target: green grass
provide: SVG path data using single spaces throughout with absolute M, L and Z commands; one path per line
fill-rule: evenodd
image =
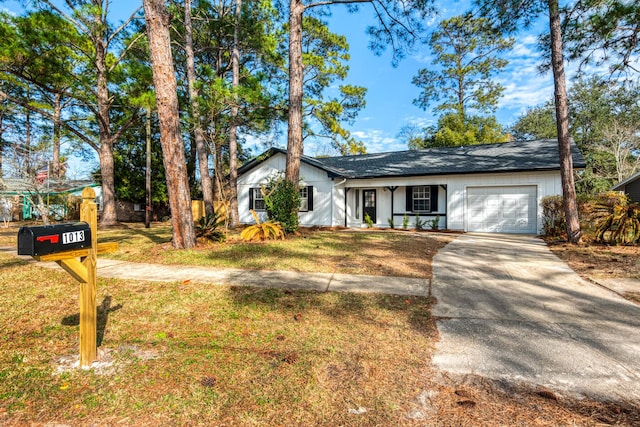
M 57 375 L 58 358 L 78 354 L 77 285 L 64 272 L 46 270 L 0 254 L 1 287 L 0 344 L 0 424 L 4 417 L 13 422 L 66 422 L 111 424 L 124 419 L 127 424 L 172 424 L 293 425 L 336 425 L 349 423 L 348 408 L 363 406 L 371 410 L 358 418 L 363 425 L 401 424 L 433 349 L 434 325 L 429 316 L 429 299 L 373 295 L 322 293 L 169 283 L 161 284 L 100 280 L 98 288 L 100 350 L 109 350 L 114 362 L 112 372 L 105 374 L 79 370 Z
M 239 239 L 239 232 L 231 232 L 225 243 L 205 243 L 192 250 L 173 250 L 170 244 L 171 234 L 169 226 L 154 224 L 151 229 L 145 229 L 138 225 L 128 225 L 124 228 L 99 230 L 101 241 L 117 241 L 121 247 L 117 253 L 109 254 L 109 258 L 138 262 L 146 262 L 168 264 L 196 265 L 225 268 L 281 270 L 308 272 L 329 272 L 416 277 L 431 277 L 430 260 L 437 250 L 451 240 L 450 236 L 423 234 L 418 238 L 413 234 L 380 232 L 328 231 L 305 232 L 298 236 L 287 236 L 287 239 L 264 242 L 244 242 Z
M 527 425 L 592 425 L 594 417 L 630 425 L 638 421 L 637 410 L 570 400 L 550 401 L 525 388 L 506 394 L 491 388 L 487 381 L 459 383 L 432 370 L 431 361 L 437 336 L 434 319 L 430 315 L 431 299 L 370 294 L 327 293 L 193 284 L 189 282 L 161 283 L 98 279 L 98 337 L 100 362 L 110 362 L 104 369 L 59 371 L 78 355 L 78 284 L 60 269 L 47 269 L 0 252 L 0 425 L 201 425 L 258 426 L 509 425 L 516 419 Z M 422 260 L 415 268 L 424 268 L 425 252 L 415 255 L 406 240 L 395 241 L 395 235 L 382 233 L 319 233 L 319 237 L 300 237 L 289 246 L 251 245 L 241 250 L 265 251 L 265 257 L 303 259 L 314 254 L 357 262 L 354 251 L 397 254 L 401 243 L 406 253 Z M 167 239 L 168 229 L 155 226 L 151 231 L 115 229 L 105 233 L 121 242 L 123 253 L 144 258 L 177 253 L 184 259 L 200 254 L 211 259 L 211 248 L 194 251 L 172 251 L 157 245 Z M 417 409 L 427 412 L 427 418 L 416 422 L 406 416 Z M 425 407 L 416 396 L 428 392 L 432 398 Z M 404 269 L 396 256 L 388 268 Z M 363 407 L 367 411 L 357 415 L 348 411 Z

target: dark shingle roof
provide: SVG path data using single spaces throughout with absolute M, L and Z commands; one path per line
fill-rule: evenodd
M 531 141 L 519 141 L 494 144 L 439 148 L 336 157 L 320 158 L 302 157 L 301 161 L 327 171 L 330 176 L 349 178 L 371 178 L 485 173 L 560 170 L 557 140 L 546 139 Z M 243 173 L 277 152 L 287 153 L 280 149 L 272 149 L 241 167 L 238 173 Z M 572 143 L 572 155 L 574 168 L 579 169 L 586 167 L 583 157 L 576 146 Z
M 241 175 L 257 166 L 259 164 L 276 154 L 280 153 L 286 156 L 286 150 L 275 147 L 273 147 L 244 164 L 238 169 L 238 175 Z M 319 169 L 324 170 L 328 173 L 330 177 L 343 177 L 343 172 L 323 163 L 323 158 L 315 158 L 303 155 L 301 158 L 301 163 L 306 163 Z
M 612 187 L 612 190 L 615 191 L 623 190 L 627 184 L 640 179 L 640 172 L 637 173 L 620 182 Z

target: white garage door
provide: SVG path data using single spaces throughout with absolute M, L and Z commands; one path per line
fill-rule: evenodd
M 535 234 L 537 230 L 537 191 L 536 186 L 507 186 L 503 187 L 467 187 L 467 226 L 468 231 L 483 232 L 516 233 L 528 233 Z

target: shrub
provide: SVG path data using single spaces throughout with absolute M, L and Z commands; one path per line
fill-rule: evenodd
M 558 195 L 544 197 L 541 202 L 543 210 L 543 234 L 552 237 L 560 237 L 566 233 L 566 226 L 563 201 L 562 196 Z
M 374 224 L 372 219 L 369 215 L 368 212 L 366 215 L 365 213 L 364 221 L 366 224 L 368 228 L 372 228 Z
M 405 214 L 403 218 L 403 229 L 406 230 L 408 229 L 409 223 L 409 218 L 407 214 Z
M 241 237 L 244 241 L 261 241 L 275 239 L 284 239 L 284 232 L 282 227 L 279 223 L 271 221 L 271 220 L 261 223 L 258 216 L 254 210 L 250 210 L 256 222 L 256 224 L 249 226 L 242 230 Z
M 203 217 L 196 224 L 195 231 L 197 237 L 202 237 L 212 241 L 223 242 L 226 240 L 226 233 L 218 228 L 224 225 L 224 217 L 217 212 Z
M 394 226 L 394 222 L 393 218 L 388 218 L 388 222 L 391 229 L 392 229 L 396 228 Z
M 428 221 L 429 227 L 430 225 L 431 230 L 438 230 L 439 228 L 440 217 L 438 214 L 436 217 Z
M 298 187 L 294 184 L 288 181 L 281 175 L 277 175 L 269 180 L 263 190 L 265 203 L 265 207 L 269 219 L 280 224 L 286 233 L 292 233 L 298 230 L 298 212 L 300 204 L 300 196 Z
M 418 214 L 416 214 L 415 223 L 415 229 L 418 230 L 423 230 L 425 225 L 425 221 L 422 220 Z

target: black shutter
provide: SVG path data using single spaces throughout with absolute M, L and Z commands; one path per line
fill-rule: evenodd
M 254 209 L 254 188 L 250 188 L 249 191 L 249 210 Z
M 405 192 L 406 190 L 406 212 L 412 212 L 413 210 L 413 187 L 411 186 L 407 186 Z
M 313 186 L 307 186 L 307 188 L 308 204 L 307 202 L 308 211 L 313 211 Z
M 435 213 L 438 209 L 438 186 L 436 185 L 432 185 L 434 186 L 430 186 L 430 211 Z

